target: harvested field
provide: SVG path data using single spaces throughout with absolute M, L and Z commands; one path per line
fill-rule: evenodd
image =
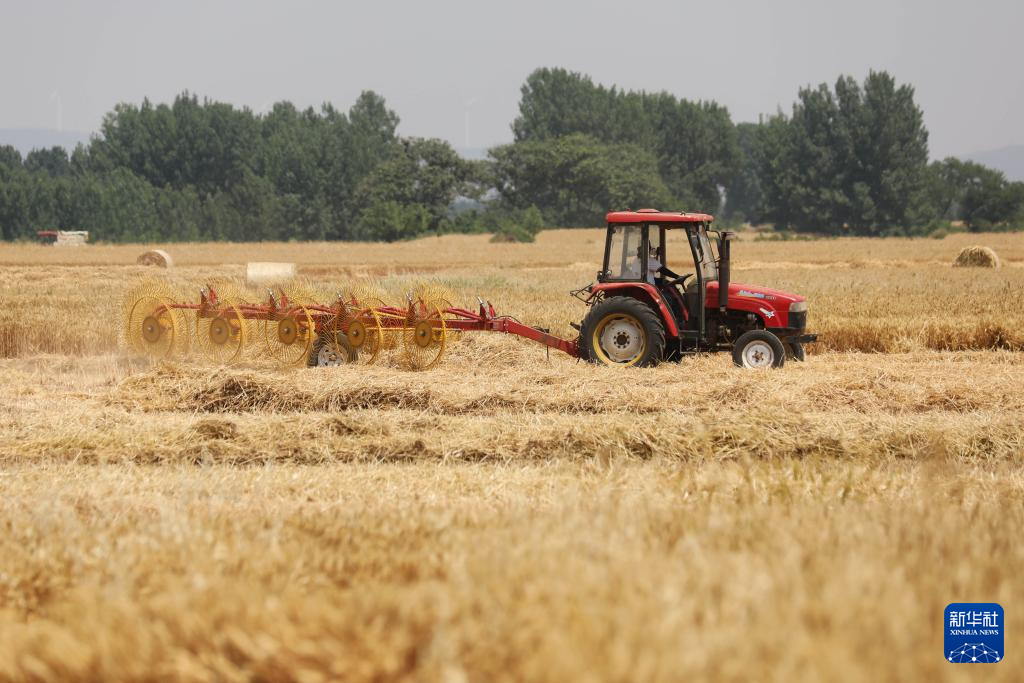
M 810 352 L 833 351 L 896 352 L 930 349 L 945 350 L 1023 349 L 1024 341 L 1024 240 L 1015 234 L 984 235 L 985 241 L 996 246 L 1006 267 L 995 271 L 951 266 L 954 256 L 977 235 L 956 235 L 945 239 L 889 240 L 840 239 L 784 242 L 741 240 L 734 250 L 734 281 L 760 284 L 803 294 L 811 300 L 811 325 L 824 336 Z M 440 281 L 458 303 L 473 305 L 478 294 L 491 300 L 498 310 L 567 337 L 574 334 L 568 323 L 579 321 L 586 309 L 566 293 L 593 280 L 599 266 L 602 232 L 592 230 L 542 232 L 536 244 L 491 244 L 486 236 L 448 236 L 391 245 L 340 244 L 318 245 L 164 245 L 177 264 L 164 278 L 195 301 L 199 287 L 209 282 L 244 289 L 245 262 L 272 259 L 296 263 L 302 284 L 320 290 L 325 298 L 348 288 L 376 290 L 397 300 L 423 282 Z M 81 250 L 57 250 L 41 246 L 0 246 L 0 289 L 5 305 L 0 311 L 0 358 L 39 353 L 88 354 L 117 349 L 117 326 L 110 324 L 105 302 L 116 308 L 128 282 L 153 277 L 153 269 L 133 264 L 138 246 L 99 246 Z M 61 315 L 62 325 L 52 325 L 54 314 Z M 262 299 L 262 289 L 252 293 Z
M 824 335 L 807 360 L 774 372 L 739 371 L 725 356 L 702 356 L 648 370 L 617 371 L 583 364 L 511 337 L 464 334 L 439 368 L 416 374 L 385 365 L 279 371 L 255 365 L 220 369 L 186 360 L 152 365 L 117 352 L 117 305 L 124 288 L 153 270 L 134 265 L 140 246 L 62 249 L 0 245 L 0 376 L 5 390 L 0 409 L 0 680 L 182 679 L 187 680 L 751 680 L 901 680 L 963 676 L 941 658 L 943 606 L 954 601 L 997 601 L 1006 608 L 1008 663 L 988 669 L 994 680 L 1014 679 L 1013 657 L 1021 649 L 1024 552 L 1014 540 L 1024 526 L 1024 240 L 1012 235 L 955 235 L 942 240 L 739 241 L 734 279 L 808 295 L 810 328 Z M 480 293 L 502 311 L 566 336 L 584 308 L 566 293 L 594 278 L 601 238 L 599 231 L 549 231 L 534 245 L 490 244 L 485 236 L 447 237 L 393 245 L 163 245 L 176 262 L 166 276 L 180 289 L 215 281 L 241 286 L 246 261 L 294 261 L 304 286 L 329 292 L 345 285 L 400 293 L 428 280 L 468 304 Z M 1001 269 L 952 268 L 955 254 L 975 240 L 994 247 Z M 882 644 L 901 656 L 865 656 Z

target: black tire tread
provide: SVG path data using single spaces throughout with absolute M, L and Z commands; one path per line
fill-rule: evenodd
M 639 367 L 651 367 L 663 361 L 666 342 L 665 326 L 662 319 L 648 304 L 631 297 L 609 297 L 591 307 L 581 324 L 580 344 L 581 358 L 593 362 L 600 362 L 591 345 L 594 327 L 605 317 L 614 313 L 624 313 L 635 317 L 644 328 L 647 338 L 647 349 L 644 355 L 634 366 Z

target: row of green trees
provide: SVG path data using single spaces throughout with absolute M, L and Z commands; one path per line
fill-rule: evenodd
M 70 155 L 61 147 L 30 152 L 24 159 L 11 147 L 0 148 L 0 235 L 5 240 L 29 237 L 38 229 L 89 230 L 94 239 L 114 241 L 184 240 L 393 239 L 450 229 L 449 208 L 458 196 L 476 194 L 479 171 L 444 142 L 397 136 L 398 117 L 377 94 L 366 91 L 346 114 L 330 106 L 302 111 L 281 102 L 265 115 L 183 94 L 170 105 L 119 105 L 105 118 L 99 135 Z
M 512 143 L 492 149 L 486 162 L 466 162 L 445 141 L 399 137 L 397 116 L 379 95 L 366 91 L 347 113 L 329 106 L 301 111 L 284 101 L 262 115 L 184 93 L 171 104 L 118 105 L 105 119 L 97 137 L 69 154 L 59 147 L 21 155 L 11 147 L 0 147 L 0 238 L 29 238 L 39 229 L 89 230 L 95 239 L 114 241 L 191 240 L 394 240 L 449 231 L 492 230 L 509 239 L 529 239 L 539 227 L 600 225 L 607 210 L 642 206 L 723 213 L 726 221 L 771 223 L 781 228 L 835 234 L 922 233 L 956 220 L 973 229 L 1011 228 L 1024 222 L 1024 183 L 1010 183 L 999 171 L 955 159 L 929 163 L 927 131 L 912 89 L 883 72 L 869 74 L 863 83 L 844 76 L 833 85 L 802 89 L 792 109 L 753 123 L 734 124 L 725 108 L 713 102 L 693 102 L 664 93 L 633 92 L 600 86 L 586 76 L 561 69 L 538 69 L 524 83 Z
M 1008 182 L 1000 171 L 951 158 L 929 164 L 928 134 L 911 86 L 899 84 L 886 72 L 871 72 L 863 83 L 841 76 L 835 85 L 801 89 L 790 114 L 780 112 L 757 123 L 732 124 L 727 110 L 713 103 L 683 101 L 665 93 L 625 92 L 597 85 L 585 76 L 559 69 L 540 69 L 523 85 L 519 116 L 513 125 L 516 142 L 493 150 L 497 189 L 505 201 L 516 206 L 537 205 L 549 225 L 598 225 L 604 207 L 655 206 L 719 213 L 731 222 L 771 223 L 779 228 L 833 234 L 920 234 L 959 220 L 972 230 L 1024 226 L 1024 183 Z
M 928 134 L 910 86 L 898 86 L 889 73 L 871 73 L 862 85 L 844 76 L 831 89 L 826 85 L 801 90 L 790 116 L 780 113 L 756 124 L 738 124 L 737 131 L 742 160 L 727 191 L 726 217 L 799 230 L 870 235 L 897 232 L 914 234 L 929 231 L 948 221 L 963 221 L 969 229 L 1015 227 L 1024 220 L 1024 183 L 1008 181 L 1001 172 L 954 158 L 928 163 Z

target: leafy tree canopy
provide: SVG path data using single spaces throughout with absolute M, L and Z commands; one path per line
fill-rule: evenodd
M 727 109 L 713 102 L 694 102 L 678 98 L 665 92 L 624 91 L 595 84 L 589 77 L 562 69 L 543 68 L 533 72 L 522 86 L 519 115 L 512 125 L 516 143 L 549 141 L 576 134 L 583 134 L 605 144 L 630 144 L 644 149 L 654 156 L 658 173 L 677 204 L 685 205 L 689 210 L 717 211 L 720 201 L 719 189 L 731 180 L 740 159 L 735 130 Z

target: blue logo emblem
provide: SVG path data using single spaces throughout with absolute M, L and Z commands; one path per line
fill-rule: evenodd
M 996 663 L 1004 658 L 1004 610 L 998 603 L 951 603 L 945 609 L 945 658 L 951 663 Z

